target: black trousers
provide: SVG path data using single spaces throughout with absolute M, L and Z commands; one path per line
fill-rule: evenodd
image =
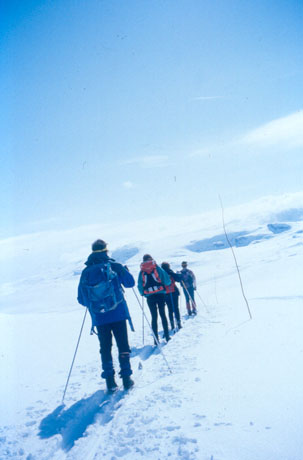
M 152 294 L 147 297 L 147 303 L 151 313 L 152 321 L 152 328 L 155 336 L 159 341 L 158 332 L 158 310 L 160 315 L 162 322 L 165 338 L 168 340 L 169 337 L 168 324 L 165 312 L 165 294 Z
M 180 326 L 180 314 L 179 307 L 178 303 L 179 297 L 177 292 L 173 292 L 165 295 L 165 301 L 167 305 L 169 314 L 169 317 L 172 329 L 175 327 L 174 320 L 174 316 L 175 318 L 178 326 Z
M 118 349 L 119 354 L 120 374 L 121 377 L 128 376 L 132 374 L 130 363 L 130 349 L 128 341 L 127 327 L 126 320 L 119 321 L 96 327 L 98 332 L 98 336 L 100 344 L 100 350 L 102 366 L 103 371 L 100 377 L 106 378 L 114 375 L 115 372 L 113 367 L 112 352 L 112 336 L 114 335 Z

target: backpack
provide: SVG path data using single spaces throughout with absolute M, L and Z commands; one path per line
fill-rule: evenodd
M 194 282 L 194 277 L 193 279 L 192 272 L 190 270 L 186 269 L 181 271 L 183 281 L 187 288 L 188 287 L 192 287 Z
M 169 286 L 165 286 L 165 289 L 167 294 L 172 293 L 176 291 L 177 291 L 177 289 L 174 278 L 170 275 L 168 276 L 170 276 L 171 284 Z
M 164 293 L 164 287 L 161 281 L 161 279 L 157 270 L 156 263 L 153 261 L 147 261 L 141 264 L 142 282 L 143 290 L 144 294 L 148 295 L 152 294 L 159 293 L 159 292 Z
M 86 271 L 86 275 L 83 281 L 83 287 L 85 288 L 89 304 L 89 308 L 95 313 L 105 313 L 115 309 L 123 300 L 123 296 L 117 273 L 113 271 L 109 262 L 108 263 L 96 264 L 89 266 Z

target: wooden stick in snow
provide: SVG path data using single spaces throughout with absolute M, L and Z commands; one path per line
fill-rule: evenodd
M 232 252 L 236 267 L 238 274 L 239 279 L 242 293 L 244 299 L 247 306 L 248 311 L 250 318 L 251 320 L 252 318 L 252 316 L 248 301 L 245 295 L 242 281 L 239 268 L 235 254 L 235 253 L 232 246 L 227 234 L 225 225 L 224 214 L 224 210 L 223 205 L 220 194 L 219 196 L 219 198 L 221 205 L 222 213 L 222 217 L 223 227 L 226 239 L 230 248 Z

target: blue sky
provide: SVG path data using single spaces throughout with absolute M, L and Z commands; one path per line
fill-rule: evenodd
M 0 1 L 0 82 L 1 106 L 0 124 L 1 144 L 1 237 L 44 229 L 63 228 L 89 223 L 131 220 L 154 216 L 188 215 L 219 207 L 218 193 L 226 206 L 244 202 L 264 195 L 298 191 L 302 189 L 303 154 L 303 3 L 298 1 L 187 0 L 135 1 L 70 0 Z

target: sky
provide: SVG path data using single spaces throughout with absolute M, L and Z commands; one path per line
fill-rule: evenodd
M 226 206 L 238 204 L 266 195 L 275 195 L 302 190 L 303 155 L 303 5 L 302 1 L 257 0 L 253 2 L 213 0 L 125 0 L 46 0 L 8 1 L 0 0 L 0 145 L 1 165 L 0 178 L 1 238 L 43 230 L 72 228 L 81 224 L 123 222 L 158 216 L 187 216 L 219 207 L 219 194 Z

